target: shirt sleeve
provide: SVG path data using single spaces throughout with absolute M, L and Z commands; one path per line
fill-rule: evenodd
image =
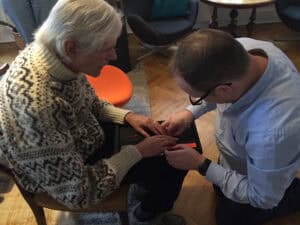
M 206 113 L 215 109 L 216 109 L 216 103 L 207 103 L 206 101 L 202 101 L 204 102 L 200 105 L 190 105 L 186 107 L 186 109 L 192 112 L 194 119 L 196 119 L 200 117 L 202 115 Z
M 300 165 L 300 156 L 299 152 L 300 146 L 297 140 L 297 132 L 287 133 L 282 131 L 275 133 L 271 132 L 263 134 L 255 134 L 249 135 L 249 139 L 246 148 L 248 154 L 247 159 L 247 176 L 239 174 L 235 171 L 223 168 L 223 167 L 215 163 L 211 163 L 206 174 L 207 179 L 219 186 L 226 197 L 240 203 L 247 203 L 252 205 L 252 206 L 264 209 L 270 209 L 278 205 L 283 197 L 286 190 L 288 188 L 295 177 Z

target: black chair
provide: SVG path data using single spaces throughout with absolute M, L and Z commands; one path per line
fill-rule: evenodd
M 275 37 L 274 41 L 280 41 L 278 42 L 285 41 L 299 41 L 300 39 L 300 1 L 298 0 L 276 0 L 275 2 L 275 6 L 278 16 L 286 26 L 295 32 L 291 33 L 288 37 L 280 37 L 281 35 L 278 37 Z
M 276 0 L 275 3 L 276 10 L 279 17 L 286 26 L 295 31 L 300 32 L 300 1 L 298 0 Z
M 153 0 L 123 0 L 123 8 L 125 16 L 130 27 L 135 35 L 141 42 L 143 46 L 152 50 L 151 52 L 145 55 L 146 56 L 159 51 L 166 48 L 178 40 L 192 31 L 197 19 L 198 11 L 198 0 L 189 0 L 187 12 L 185 15 L 175 17 L 167 18 L 163 18 L 155 19 L 151 18 Z

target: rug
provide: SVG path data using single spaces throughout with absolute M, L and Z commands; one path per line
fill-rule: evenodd
M 79 213 L 63 212 L 59 212 L 55 225 L 121 225 L 120 219 L 118 214 L 116 213 Z
M 122 107 L 131 110 L 137 113 L 149 116 L 151 115 L 149 96 L 148 92 L 146 76 L 144 72 L 144 68 L 142 64 L 137 64 L 133 70 L 127 73 L 129 77 L 133 84 L 133 95 L 129 102 Z M 59 212 L 58 215 L 56 225 L 121 225 L 120 219 L 118 213 L 79 213 L 63 212 Z
M 125 105 L 124 104 L 123 108 L 129 109 L 137 113 L 149 116 L 151 115 L 150 104 L 148 92 L 146 75 L 144 71 L 144 67 L 141 63 L 136 65 L 134 69 L 128 73 L 128 77 L 129 77 L 133 84 L 133 95 L 129 102 Z

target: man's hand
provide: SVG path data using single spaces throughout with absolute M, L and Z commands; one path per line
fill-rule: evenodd
M 162 124 L 163 128 L 166 130 L 168 135 L 173 136 L 179 136 L 183 131 L 189 127 L 193 121 L 193 115 L 190 111 L 186 110 L 183 110 L 183 111 L 176 113 L 171 116 L 165 121 Z
M 169 164 L 175 168 L 185 170 L 195 169 L 197 170 L 199 166 L 200 165 L 204 162 L 205 158 L 205 157 L 196 151 L 195 149 L 191 148 L 184 144 L 179 144 L 172 147 L 165 151 L 165 155 L 167 160 Z
M 148 137 L 144 139 L 144 140 L 137 144 L 136 143 L 136 147 L 141 154 L 143 158 L 151 157 L 154 156 L 158 155 L 162 153 L 167 149 L 172 147 L 172 146 L 176 145 L 177 138 L 172 137 L 164 135 L 153 135 L 155 136 Z
M 149 132 L 153 132 L 155 134 L 166 134 L 166 132 L 162 125 L 160 125 L 160 124 L 149 117 L 148 117 L 130 112 L 125 117 L 125 121 L 131 125 L 134 129 L 143 135 L 143 136 L 148 137 L 150 136 Z

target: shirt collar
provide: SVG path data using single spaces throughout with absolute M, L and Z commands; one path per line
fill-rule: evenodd
M 272 66 L 274 63 L 273 59 L 265 52 L 268 58 L 268 63 L 266 68 L 263 74 L 262 75 L 249 90 L 240 97 L 236 102 L 227 104 L 221 104 L 223 109 L 228 112 L 231 111 L 238 110 L 249 105 L 259 97 L 268 85 L 272 80 L 273 69 L 274 67 Z

